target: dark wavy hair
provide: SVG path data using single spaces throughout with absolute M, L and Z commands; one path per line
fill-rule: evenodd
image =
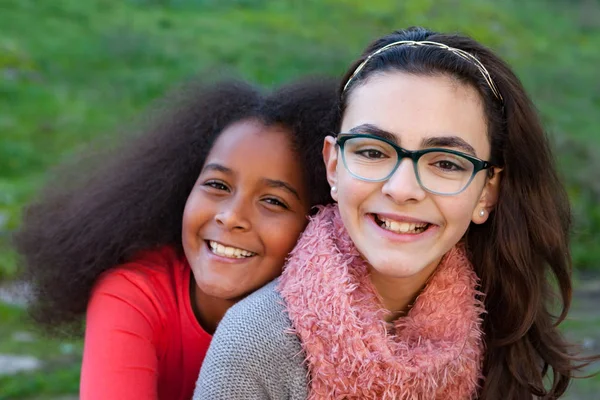
M 331 202 L 321 150 L 324 137 L 334 131 L 337 105 L 336 81 L 313 78 L 293 83 L 267 94 L 241 81 L 226 81 L 212 85 L 193 84 L 161 103 L 168 106 L 147 124 L 147 128 L 121 146 L 94 156 L 92 163 L 88 159 L 89 152 L 79 157 L 77 162 L 65 165 L 25 210 L 22 223 L 14 238 L 15 246 L 21 257 L 24 278 L 31 284 L 33 295 L 29 309 L 34 319 L 51 333 L 79 333 L 91 290 L 99 275 L 131 258 L 137 251 L 169 245 L 182 252 L 181 233 L 182 217 L 186 200 L 216 139 L 227 126 L 237 121 L 248 119 L 258 120 L 267 126 L 276 125 L 289 128 L 294 148 L 300 158 L 310 197 L 311 206 Z
M 571 301 L 571 274 L 572 266 L 569 247 L 569 233 L 571 226 L 570 206 L 566 192 L 558 177 L 550 147 L 536 111 L 519 80 L 507 65 L 490 50 L 467 36 L 432 32 L 423 28 L 415 27 L 394 32 L 371 43 L 359 59 L 351 65 L 340 85 L 340 121 L 354 88 L 365 83 L 372 75 L 390 71 L 398 71 L 419 75 L 445 75 L 476 88 L 484 103 L 493 163 L 503 168 L 497 205 L 487 221 L 482 225 L 471 224 L 464 238 L 471 259 L 480 278 L 487 314 L 482 316 L 486 348 L 479 399 L 531 399 L 533 395 L 549 400 L 563 395 L 575 371 L 597 358 L 578 357 L 556 327 L 566 317 Z M 373 52 L 390 43 L 403 40 L 433 41 L 466 51 L 477 58 L 485 66 L 503 97 L 503 102 L 499 100 L 474 64 L 446 50 L 430 46 L 395 46 L 375 55 L 350 82 L 347 89 L 343 89 L 357 67 Z M 553 277 L 562 303 L 562 310 L 558 318 L 552 315 Z

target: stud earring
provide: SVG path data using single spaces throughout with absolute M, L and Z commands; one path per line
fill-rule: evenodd
M 337 193 L 337 188 L 334 184 L 331 188 L 331 193 L 333 194 Z
M 483 217 L 485 214 L 485 210 L 481 209 L 483 210 L 480 210 L 479 215 L 481 217 Z

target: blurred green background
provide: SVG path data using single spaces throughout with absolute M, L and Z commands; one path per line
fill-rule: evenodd
M 44 181 L 48 168 L 100 137 L 111 137 L 168 90 L 197 75 L 209 80 L 226 71 L 269 87 L 305 74 L 321 73 L 339 76 L 370 40 L 392 30 L 418 24 L 440 31 L 457 31 L 469 34 L 499 52 L 515 69 L 537 106 L 555 146 L 561 172 L 568 187 L 576 220 L 572 245 L 578 283 L 574 310 L 565 326 L 565 332 L 589 351 L 599 352 L 600 316 L 595 303 L 600 300 L 600 81 L 600 1 L 596 0 L 421 0 L 417 1 L 379 0 L 274 0 L 0 0 L 0 293 L 9 293 L 0 304 L 0 365 L 3 355 L 34 356 L 42 367 L 32 371 L 0 375 L 0 399 L 64 398 L 77 393 L 81 342 L 45 338 L 28 323 L 23 308 L 14 297 L 17 260 L 9 245 L 10 233 L 18 226 L 22 207 Z M 571 398 L 595 398 L 600 388 L 599 377 L 575 383 L 569 393 Z

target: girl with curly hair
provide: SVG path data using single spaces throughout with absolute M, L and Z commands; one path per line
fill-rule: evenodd
M 334 131 L 335 85 L 327 81 L 314 80 L 290 84 L 266 95 L 245 83 L 225 82 L 207 87 L 194 87 L 170 112 L 151 124 L 151 128 L 124 147 L 114 150 L 89 169 L 88 161 L 74 166 L 76 183 L 64 177 L 48 185 L 36 201 L 28 207 L 16 242 L 35 296 L 29 308 L 38 321 L 55 332 L 79 325 L 85 314 L 85 339 L 80 390 L 82 400 L 139 398 L 148 399 L 190 399 L 198 373 L 215 328 L 228 308 L 279 275 L 285 259 L 305 226 L 313 206 L 330 202 L 329 190 L 319 149 L 324 137 Z

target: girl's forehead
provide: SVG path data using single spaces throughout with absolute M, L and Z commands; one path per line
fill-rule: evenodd
M 374 75 L 357 86 L 349 93 L 347 106 L 343 115 L 341 128 L 342 132 L 347 132 L 362 125 L 372 125 L 396 136 L 398 142 L 407 147 L 418 148 L 423 139 L 430 137 L 451 136 L 460 137 L 476 149 L 479 156 L 486 157 L 489 153 L 489 142 L 487 132 L 487 123 L 483 103 L 477 90 L 471 86 L 446 75 L 416 75 L 397 71 Z
M 209 166 L 225 172 L 234 177 L 251 181 L 268 180 L 281 180 L 293 182 L 295 186 L 300 186 L 303 178 L 303 170 L 293 146 L 290 131 L 276 125 L 271 126 L 253 121 L 243 121 L 231 125 L 225 129 L 217 139 L 204 164 L 204 170 Z
M 392 71 L 374 75 L 369 77 L 354 88 L 348 95 L 347 105 L 342 120 L 348 119 L 348 114 L 371 113 L 378 111 L 395 111 L 389 117 L 397 116 L 408 117 L 406 113 L 418 111 L 422 114 L 428 113 L 427 121 L 437 121 L 440 113 L 444 111 L 464 111 L 475 108 L 483 114 L 484 108 L 482 99 L 476 88 L 467 83 L 461 82 L 455 78 L 446 74 L 422 75 L 396 71 Z M 413 119 L 407 118 L 407 122 Z
M 256 119 L 249 119 L 235 122 L 226 127 L 217 138 L 207 158 L 214 157 L 221 153 L 230 153 L 234 151 L 244 152 L 248 152 L 257 147 L 283 147 L 293 151 L 292 140 L 292 134 L 289 128 L 279 125 L 268 125 Z

